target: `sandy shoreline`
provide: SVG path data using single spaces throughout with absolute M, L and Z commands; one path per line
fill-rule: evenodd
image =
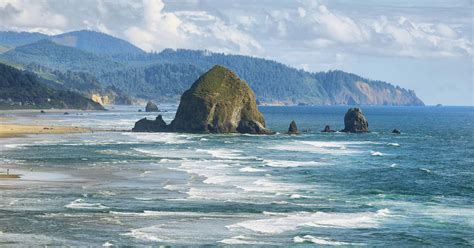
M 25 135 L 52 134 L 80 133 L 92 132 L 93 130 L 89 128 L 75 127 L 58 126 L 40 125 L 31 125 L 9 124 L 0 124 L 0 138 L 16 137 L 20 137 Z
M 16 119 L 16 115 L 22 116 L 25 115 L 41 115 L 40 110 L 24 109 L 20 110 L 2 110 L 0 114 L 0 138 L 21 137 L 27 135 L 52 134 L 82 133 L 94 132 L 89 128 L 66 126 L 47 125 L 39 124 L 31 124 L 25 125 L 12 122 Z M 46 110 L 46 112 L 54 113 L 67 112 L 73 113 L 78 112 L 84 112 L 76 110 L 52 109 Z

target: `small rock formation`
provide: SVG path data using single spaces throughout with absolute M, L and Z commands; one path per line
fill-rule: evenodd
M 43 114 L 46 112 L 43 110 L 41 110 L 40 113 Z
M 150 120 L 147 120 L 147 118 L 140 119 L 140 120 L 136 122 L 134 128 L 131 130 L 134 132 L 162 132 L 167 131 L 167 125 L 164 120 L 163 121 L 162 115 L 158 115 L 156 119 L 154 121 Z
M 360 108 L 350 108 L 346 113 L 344 119 L 345 128 L 341 131 L 344 132 L 358 133 L 365 132 L 369 132 L 368 125 L 368 123 Z
M 230 133 L 269 134 L 274 133 L 265 128 L 265 121 L 263 116 L 257 108 L 255 95 L 246 82 L 242 80 L 233 72 L 222 66 L 217 65 L 201 76 L 182 96 L 175 118 L 170 125 L 170 130 L 178 132 Z
M 393 129 L 392 133 L 395 134 L 401 134 L 401 131 L 398 129 Z
M 69 115 L 69 112 L 64 112 L 64 115 Z
M 159 110 L 157 105 L 151 101 L 148 101 L 147 105 L 146 103 L 145 111 L 148 112 L 158 112 Z
M 331 129 L 329 125 L 326 125 L 324 129 L 325 130 L 320 131 L 323 132 L 335 132 L 335 131 Z
M 288 131 L 288 134 L 299 134 L 299 132 L 295 121 L 293 120 L 290 124 Z

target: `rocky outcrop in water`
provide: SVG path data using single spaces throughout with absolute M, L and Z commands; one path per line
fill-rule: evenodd
M 228 69 L 222 66 L 217 65 L 201 76 L 182 96 L 175 118 L 170 125 L 170 130 L 175 131 L 184 132 L 234 133 L 267 134 L 273 133 L 265 128 L 265 121 L 263 116 L 257 108 L 255 95 L 246 82 L 242 80 L 234 73 Z
M 392 132 L 394 134 L 401 134 L 401 131 L 398 129 L 393 129 Z
M 346 113 L 344 118 L 344 122 L 345 128 L 341 131 L 344 132 L 358 133 L 365 132 L 369 132 L 368 126 L 368 122 L 364 115 L 363 114 L 361 109 L 359 108 L 350 108 Z
M 146 104 L 145 111 L 148 112 L 159 112 L 158 106 L 154 103 L 152 101 L 148 101 L 147 106 Z
M 290 134 L 299 134 L 299 132 L 295 121 L 293 120 L 290 124 L 289 128 L 287 133 Z
M 164 131 L 175 132 L 206 133 L 237 133 L 260 134 L 271 134 L 273 133 L 265 127 L 265 121 L 263 116 L 257 108 L 255 95 L 247 83 L 239 78 L 235 73 L 224 67 L 216 65 L 194 82 L 190 89 L 183 94 L 174 120 L 165 129 L 162 122 L 157 120 L 153 122 L 143 119 L 137 122 L 133 131 L 150 130 L 158 132 Z
M 328 125 L 326 125 L 324 129 L 325 130 L 320 131 L 323 132 L 335 132 L 335 130 L 332 130 L 330 126 Z
M 163 119 L 162 120 L 162 115 L 158 115 L 156 119 L 153 121 L 154 120 L 149 120 L 146 118 L 140 119 L 140 120 L 136 122 L 134 128 L 131 130 L 134 132 L 166 132 L 168 129 L 167 125 Z

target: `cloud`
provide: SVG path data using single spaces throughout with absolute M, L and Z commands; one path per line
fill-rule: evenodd
M 60 30 L 66 27 L 68 23 L 67 18 L 61 14 L 50 12 L 49 9 L 44 7 L 43 1 L 35 1 L 31 2 L 18 0 L 19 1 L 12 1 L 4 0 L 0 2 L 0 27 L 7 29 L 11 27 L 18 30 L 34 31 L 50 33 L 58 32 Z
M 263 0 L 256 2 L 241 1 L 229 2 L 213 0 L 193 0 L 183 1 L 153 0 L 132 1 L 124 0 L 0 0 L 0 29 L 11 30 L 39 31 L 51 34 L 80 29 L 92 29 L 123 38 L 146 50 L 160 51 L 165 48 L 211 49 L 216 51 L 268 57 L 283 56 L 292 51 L 305 52 L 320 49 L 348 54 L 356 55 L 415 57 L 413 58 L 467 57 L 473 55 L 472 32 L 472 20 L 467 7 L 455 5 L 453 10 L 439 8 L 431 11 L 431 5 L 420 8 L 404 7 L 403 2 L 393 8 L 375 4 L 367 5 L 343 1 L 327 1 L 301 0 L 292 2 Z

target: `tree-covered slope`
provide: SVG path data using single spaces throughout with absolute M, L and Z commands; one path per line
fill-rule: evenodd
M 300 103 L 313 104 L 342 104 L 397 105 L 424 105 L 414 92 L 385 82 L 369 80 L 353 74 L 340 71 L 335 71 L 312 73 L 296 69 L 274 61 L 259 58 L 237 55 L 230 55 L 205 51 L 200 51 L 181 49 L 175 50 L 167 49 L 160 53 L 151 53 L 139 55 L 127 55 L 115 56 L 114 59 L 125 64 L 145 66 L 158 63 L 187 64 L 193 65 L 202 74 L 217 64 L 222 65 L 234 71 L 251 86 L 260 102 L 286 104 L 296 104 Z M 158 78 L 158 72 L 149 69 L 147 79 Z M 182 81 L 180 87 L 186 87 L 191 84 L 192 80 Z M 102 78 L 110 83 L 114 83 L 109 78 L 114 78 L 109 74 L 108 78 Z M 191 76 L 182 75 L 183 80 Z M 186 74 L 186 69 L 179 72 Z
M 51 68 L 61 70 L 83 71 L 90 73 L 98 74 L 123 67 L 123 65 L 119 63 L 95 54 L 86 52 L 70 47 L 57 44 L 49 40 L 40 40 L 40 41 L 15 48 L 0 55 L 0 59 L 26 65 L 32 63 L 39 64 Z
M 232 55 L 202 51 L 180 49 L 176 50 L 166 49 L 159 53 L 143 53 L 131 48 L 131 52 L 123 53 L 114 53 L 122 46 L 117 46 L 117 39 L 103 34 L 87 31 L 78 31 L 58 36 L 66 46 L 47 40 L 42 40 L 10 50 L 0 55 L 0 61 L 4 61 L 25 66 L 31 63 L 39 64 L 55 70 L 62 71 L 84 72 L 95 76 L 103 87 L 113 86 L 132 96 L 149 99 L 170 100 L 176 100 L 200 75 L 216 65 L 222 65 L 235 72 L 239 77 L 248 82 L 260 103 L 281 104 L 317 104 L 324 105 L 334 104 L 399 105 L 424 105 L 414 92 L 385 82 L 370 80 L 353 74 L 340 71 L 335 71 L 312 73 L 296 69 L 271 60 L 239 55 Z M 103 52 L 107 44 L 113 49 Z M 74 44 L 67 43 L 72 39 Z
M 39 78 L 32 73 L 19 70 L 7 65 L 0 63 L 0 108 L 3 109 L 51 108 L 68 109 L 87 109 L 100 110 L 104 109 L 101 105 L 75 92 L 53 89 L 41 83 Z
M 84 51 L 96 54 L 102 54 L 100 55 L 111 54 L 143 54 L 144 51 L 126 41 L 98 32 L 86 30 L 82 30 L 80 31 L 75 31 L 54 36 L 50 38 L 55 43 L 66 46 L 77 48 Z
M 37 41 L 48 38 L 50 36 L 40 33 L 21 32 L 7 31 L 0 31 L 0 45 L 2 45 L 6 47 L 15 47 L 24 45 L 36 42 Z

